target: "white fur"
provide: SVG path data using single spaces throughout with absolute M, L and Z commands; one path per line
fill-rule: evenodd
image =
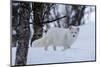
M 64 50 L 70 48 L 72 44 L 76 39 L 79 33 L 79 31 L 77 27 L 73 26 L 69 27 L 68 29 L 60 28 L 55 28 L 57 27 L 51 28 L 49 29 L 46 35 L 45 35 L 41 38 L 37 40 L 36 40 L 31 44 L 35 47 L 45 47 L 45 50 L 49 49 L 48 48 L 48 46 L 53 45 L 53 49 L 56 50 L 56 46 L 63 46 L 64 48 Z M 75 37 L 72 36 L 75 35 Z M 76 33 L 75 34 L 75 32 L 76 32 Z

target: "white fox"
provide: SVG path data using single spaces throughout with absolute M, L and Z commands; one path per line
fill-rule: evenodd
M 62 28 L 58 28 L 54 27 L 49 29 L 47 33 L 48 34 L 46 34 L 41 38 L 37 40 L 36 40 L 31 44 L 35 47 L 45 47 L 45 50 L 48 50 L 48 46 L 53 45 L 53 49 L 56 50 L 56 46 L 62 46 L 65 48 L 63 50 L 70 48 L 73 42 L 77 39 L 79 32 L 79 28 L 76 26 L 71 26 L 67 29 Z

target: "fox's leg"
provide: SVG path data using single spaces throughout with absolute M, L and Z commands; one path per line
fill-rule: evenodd
M 63 52 L 64 51 L 67 49 L 71 47 L 69 46 L 64 46 Z
M 48 49 L 48 45 L 47 45 L 44 47 L 45 51 L 49 50 Z
M 53 48 L 55 52 L 56 50 L 56 46 L 54 44 Z

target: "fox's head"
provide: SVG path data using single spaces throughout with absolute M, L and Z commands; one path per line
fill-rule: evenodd
M 69 29 L 71 35 L 72 33 L 73 38 L 78 36 L 79 32 L 79 27 L 77 26 L 70 26 Z

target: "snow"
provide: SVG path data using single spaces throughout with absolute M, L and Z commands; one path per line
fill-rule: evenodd
M 57 51 L 54 51 L 52 47 L 53 46 L 49 47 L 48 51 L 45 51 L 44 48 L 40 48 L 32 47 L 29 48 L 27 60 L 27 64 L 38 64 L 53 63 L 68 62 L 72 62 L 87 61 L 93 61 L 97 60 L 94 58 L 96 58 L 95 53 L 95 44 L 96 46 L 95 41 L 95 12 L 92 12 L 89 16 L 85 15 L 84 17 L 85 23 L 85 25 L 78 26 L 80 27 L 80 30 L 79 35 L 77 39 L 73 44 L 71 48 L 64 51 L 62 51 L 63 47 L 57 47 Z M 12 48 L 12 65 L 16 64 L 15 63 L 16 52 L 16 48 Z M 32 31 L 33 33 L 35 32 L 33 31 Z
M 60 50 L 64 47 L 57 47 L 57 51 L 54 51 L 51 45 L 51 47 L 49 47 L 48 51 L 45 51 L 44 48 L 42 48 L 30 47 L 28 53 L 28 57 L 27 64 L 38 64 L 53 63 L 66 62 L 70 62 L 85 61 L 94 61 L 95 59 L 95 24 L 94 22 L 90 22 L 84 25 L 80 26 L 80 30 L 79 35 L 77 39 L 74 43 L 71 48 L 64 51 Z M 16 63 L 15 62 L 16 48 L 12 48 L 12 64 Z M 93 18 L 92 20 L 94 20 Z

